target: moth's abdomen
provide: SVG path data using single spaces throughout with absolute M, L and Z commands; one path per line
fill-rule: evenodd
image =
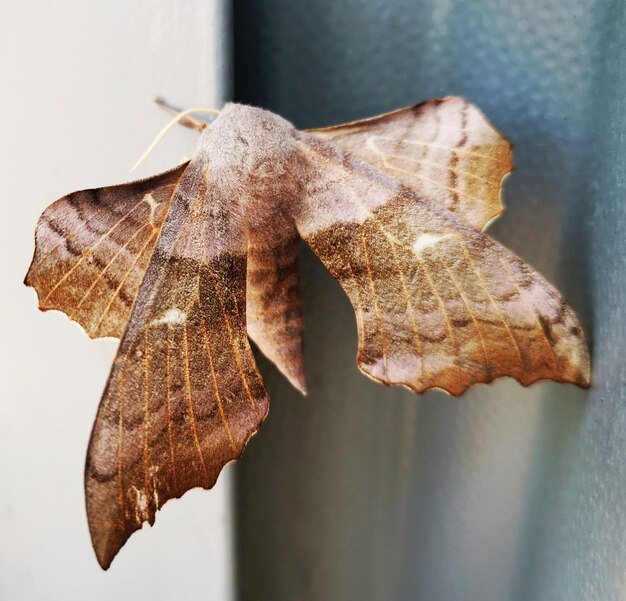
M 246 305 L 248 334 L 267 358 L 271 360 L 295 387 L 304 394 L 306 389 L 304 378 L 302 346 L 302 316 L 301 312 L 298 261 L 299 236 L 291 222 L 276 223 L 273 229 L 263 228 L 251 231 L 248 246 L 248 260 Z

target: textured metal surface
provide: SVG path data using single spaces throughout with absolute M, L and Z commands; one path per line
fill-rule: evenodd
M 370 115 L 431 97 L 458 93 L 475 102 L 514 143 L 517 169 L 506 185 L 507 213 L 490 231 L 556 283 L 581 315 L 593 344 L 594 386 L 589 393 L 547 382 L 525 390 L 509 380 L 475 389 L 459 400 L 432 393 L 421 398 L 367 381 L 354 366 L 355 328 L 350 306 L 338 287 L 310 253 L 304 250 L 305 359 L 310 396 L 303 400 L 266 364 L 264 369 L 272 398 L 269 420 L 250 445 L 238 473 L 238 580 L 241 599 L 427 599 L 431 601 L 602 601 L 626 598 L 626 370 L 624 358 L 626 279 L 625 150 L 624 4 L 589 0 L 500 2 L 483 0 L 307 2 L 269 0 L 263 3 L 235 3 L 235 78 L 237 99 L 264 106 L 307 128 Z

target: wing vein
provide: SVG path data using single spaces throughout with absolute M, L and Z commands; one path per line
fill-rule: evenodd
M 127 365 L 127 353 L 122 356 L 122 364 L 120 368 L 120 381 L 117 388 L 118 402 L 118 434 L 117 457 L 118 487 L 118 502 L 123 526 L 125 515 L 125 500 L 123 480 L 123 399 L 126 387 L 125 380 L 125 372 Z
M 485 341 L 474 312 L 471 307 L 467 298 L 462 288 L 459 284 L 451 269 L 445 261 L 442 258 L 441 261 L 445 269 L 457 290 L 467 309 L 473 322 L 477 334 L 478 334 L 482 349 L 486 367 L 490 370 L 490 363 L 487 352 Z
M 230 342 L 231 351 L 235 360 L 243 386 L 246 391 L 246 394 L 249 402 L 256 415 L 258 415 L 258 411 L 249 387 L 241 362 L 241 358 L 235 342 L 230 321 L 226 312 L 222 298 L 217 285 L 214 281 L 214 290 L 220 306 L 221 311 L 227 330 Z
M 473 179 L 485 182 L 491 189 L 499 189 L 499 179 L 494 179 L 482 177 L 467 171 L 449 166 L 445 166 L 438 163 L 421 159 L 390 154 L 388 155 L 384 155 L 383 162 L 387 168 L 409 174 L 422 179 L 417 173 L 411 172 L 392 165 L 387 162 L 388 159 L 394 159 L 394 158 L 427 165 L 446 171 L 451 171 L 457 174 L 464 175 Z
M 358 281 L 353 268 L 349 261 L 346 264 L 346 265 L 351 275 L 351 279 L 354 283 L 354 290 L 356 298 L 357 306 L 356 308 L 357 312 L 357 334 L 359 341 L 364 340 L 363 306 L 362 305 L 361 293 L 359 289 Z
M 462 240 L 457 237 L 455 237 L 459 246 L 466 257 L 472 270 L 475 274 L 483 291 L 498 314 L 516 350 L 522 371 L 526 371 L 524 365 L 521 349 L 513 334 L 505 314 L 500 308 L 489 291 L 486 282 L 471 256 L 466 244 Z
M 443 300 L 437 291 L 427 265 L 414 253 L 418 264 L 421 270 L 425 276 L 428 284 L 432 292 L 436 299 L 445 322 L 446 326 L 454 353 L 453 363 L 457 369 L 457 376 L 460 385 L 461 379 L 461 370 L 459 360 L 460 358 L 458 342 L 455 335 L 447 312 Z
M 171 404 L 171 394 L 170 390 L 171 384 L 170 359 L 170 348 L 171 342 L 170 329 L 171 325 L 167 324 L 166 358 L 166 402 L 168 418 L 168 440 L 170 456 L 171 467 L 174 484 L 176 487 L 177 483 L 177 479 L 174 455 L 173 434 L 173 428 Z
M 415 316 L 415 310 L 406 286 L 405 276 L 397 256 L 396 245 L 393 240 L 388 238 L 391 246 L 394 263 L 402 285 L 403 293 L 407 302 L 415 338 L 416 351 L 419 359 L 420 370 L 419 379 L 421 381 L 423 374 L 423 357 L 420 339 L 420 335 Z M 381 224 L 377 222 L 378 226 L 382 229 Z
M 94 253 L 96 249 L 100 244 L 104 240 L 144 201 L 142 200 L 137 203 L 103 235 L 92 245 L 87 248 L 81 255 L 77 262 L 64 274 L 46 296 L 43 302 L 45 303 L 62 282 L 85 260 Z M 38 259 L 41 262 L 58 248 L 61 244 L 61 242 Z
M 504 166 L 509 167 L 508 163 L 494 157 L 473 151 L 461 152 L 457 148 L 430 142 L 426 142 L 410 139 L 404 139 L 403 141 L 408 144 L 412 144 L 424 146 L 431 148 L 436 148 L 448 151 L 455 154 L 460 158 L 472 157 L 476 157 L 492 161 L 493 162 L 501 164 Z M 395 142 L 394 139 L 381 136 L 378 136 L 379 138 L 393 142 Z
M 207 356 L 209 364 L 211 377 L 215 399 L 222 424 L 230 442 L 232 450 L 236 453 L 237 449 L 229 427 L 227 419 L 224 410 L 217 382 L 212 355 L 206 326 L 204 320 L 201 323 L 201 325 L 203 338 L 207 349 Z
M 143 460 L 144 482 L 144 492 L 148 492 L 149 441 L 149 391 L 148 387 L 149 377 L 149 363 L 147 337 L 147 330 L 144 330 L 143 335 L 143 386 L 142 390 L 143 398 Z
M 386 333 L 382 321 L 378 304 L 378 297 L 372 273 L 371 264 L 367 248 L 367 243 L 364 232 L 361 228 L 360 235 L 361 246 L 364 255 L 369 284 L 371 290 L 378 329 L 381 339 L 381 349 L 383 365 L 383 374 L 388 378 L 387 361 L 387 357 L 388 353 Z
M 138 254 L 129 268 L 124 275 L 118 286 L 109 300 L 105 308 L 101 314 L 95 326 L 91 329 L 91 333 L 94 335 L 98 332 L 115 299 L 124 285 L 133 270 L 141 257 L 145 249 L 149 245 L 156 234 L 155 231 L 149 238 L 144 246 Z
M 141 232 L 146 228 L 148 224 L 145 224 L 132 235 L 122 247 L 120 247 L 113 257 L 99 273 L 76 306 L 76 311 L 78 310 L 96 285 L 104 275 L 104 274 L 115 261 L 118 257 L 136 237 Z M 143 254 L 143 248 L 140 254 Z M 75 314 L 74 310 L 73 314 Z
M 541 324 L 537 310 L 531 303 L 529 303 L 525 295 L 518 284 L 515 280 L 508 266 L 501 256 L 499 252 L 496 253 L 500 262 L 507 274 L 507 277 L 516 289 L 522 301 L 527 307 L 534 317 L 536 321 L 538 329 L 546 345 L 552 354 L 554 363 L 553 364 L 555 371 L 558 371 L 558 361 L 553 347 L 550 343 Z
M 481 201 L 478 198 L 474 197 L 449 186 L 440 183 L 425 177 L 417 173 L 395 167 L 389 167 L 389 168 L 411 176 L 415 178 L 419 179 L 436 187 L 447 190 L 453 193 L 463 197 L 476 203 L 480 205 Z M 384 164 L 388 167 L 388 165 Z
M 184 384 L 185 382 L 185 393 L 190 421 L 190 429 L 191 429 L 195 447 L 205 476 L 208 480 L 208 472 L 206 467 L 199 440 L 197 428 L 197 424 L 193 407 L 191 388 L 190 375 L 189 358 L 188 343 L 187 326 L 185 322 L 183 326 L 183 361 L 185 373 Z

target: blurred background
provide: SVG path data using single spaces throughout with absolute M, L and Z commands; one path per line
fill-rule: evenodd
M 9 227 L 0 239 L 5 291 L 0 298 L 4 327 L 2 362 L 6 387 L 0 405 L 0 599 L 154 598 L 159 599 L 512 601 L 608 601 L 626 599 L 626 227 L 625 181 L 626 5 L 620 0 L 476 0 L 243 1 L 63 2 L 0 0 L 0 151 L 4 214 Z M 360 118 L 449 93 L 467 96 L 513 142 L 516 171 L 505 183 L 506 212 L 489 232 L 553 281 L 580 315 L 592 346 L 593 386 L 589 392 L 547 382 L 524 388 L 509 380 L 475 388 L 459 400 L 434 392 L 420 397 L 371 383 L 355 369 L 356 327 L 349 303 L 333 279 L 304 247 L 302 255 L 308 398 L 301 398 L 263 358 L 258 359 L 272 399 L 269 417 L 237 466 L 227 468 L 213 492 L 193 491 L 158 514 L 157 527 L 133 536 L 106 575 L 100 571 L 91 552 L 83 506 L 82 467 L 90 428 L 115 345 L 110 341 L 93 342 L 59 313 L 38 314 L 33 292 L 20 285 L 32 254 L 32 232 L 38 215 L 51 200 L 71 190 L 130 179 L 127 170 L 167 119 L 150 102 L 158 94 L 181 106 L 220 105 L 226 97 L 268 108 L 305 128 Z M 195 136 L 179 127 L 142 166 L 140 175 L 156 172 L 193 151 Z

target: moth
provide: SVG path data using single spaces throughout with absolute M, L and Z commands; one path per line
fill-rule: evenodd
M 224 465 L 238 458 L 268 412 L 268 397 L 249 344 L 251 339 L 297 389 L 305 393 L 297 246 L 301 237 L 345 290 L 356 312 L 359 370 L 379 383 L 405 386 L 417 394 L 436 388 L 458 396 L 470 386 L 509 375 L 525 386 L 543 378 L 589 386 L 590 360 L 582 329 L 575 315 L 558 291 L 524 262 L 482 232 L 503 210 L 500 198 L 502 179 L 511 171 L 511 146 L 476 108 L 461 98 L 448 96 L 371 118 L 328 128 L 302 131 L 269 110 L 227 103 L 211 123 L 202 128 L 195 157 L 169 171 L 132 183 L 75 192 L 47 207 L 37 224 L 34 257 L 24 283 L 37 290 L 40 310 L 59 309 L 81 325 L 91 337 L 118 337 L 120 344 L 97 413 L 87 453 L 85 479 L 88 522 L 97 559 L 105 570 L 130 535 L 148 521 L 152 526 L 158 508 L 194 487 L 211 488 Z

